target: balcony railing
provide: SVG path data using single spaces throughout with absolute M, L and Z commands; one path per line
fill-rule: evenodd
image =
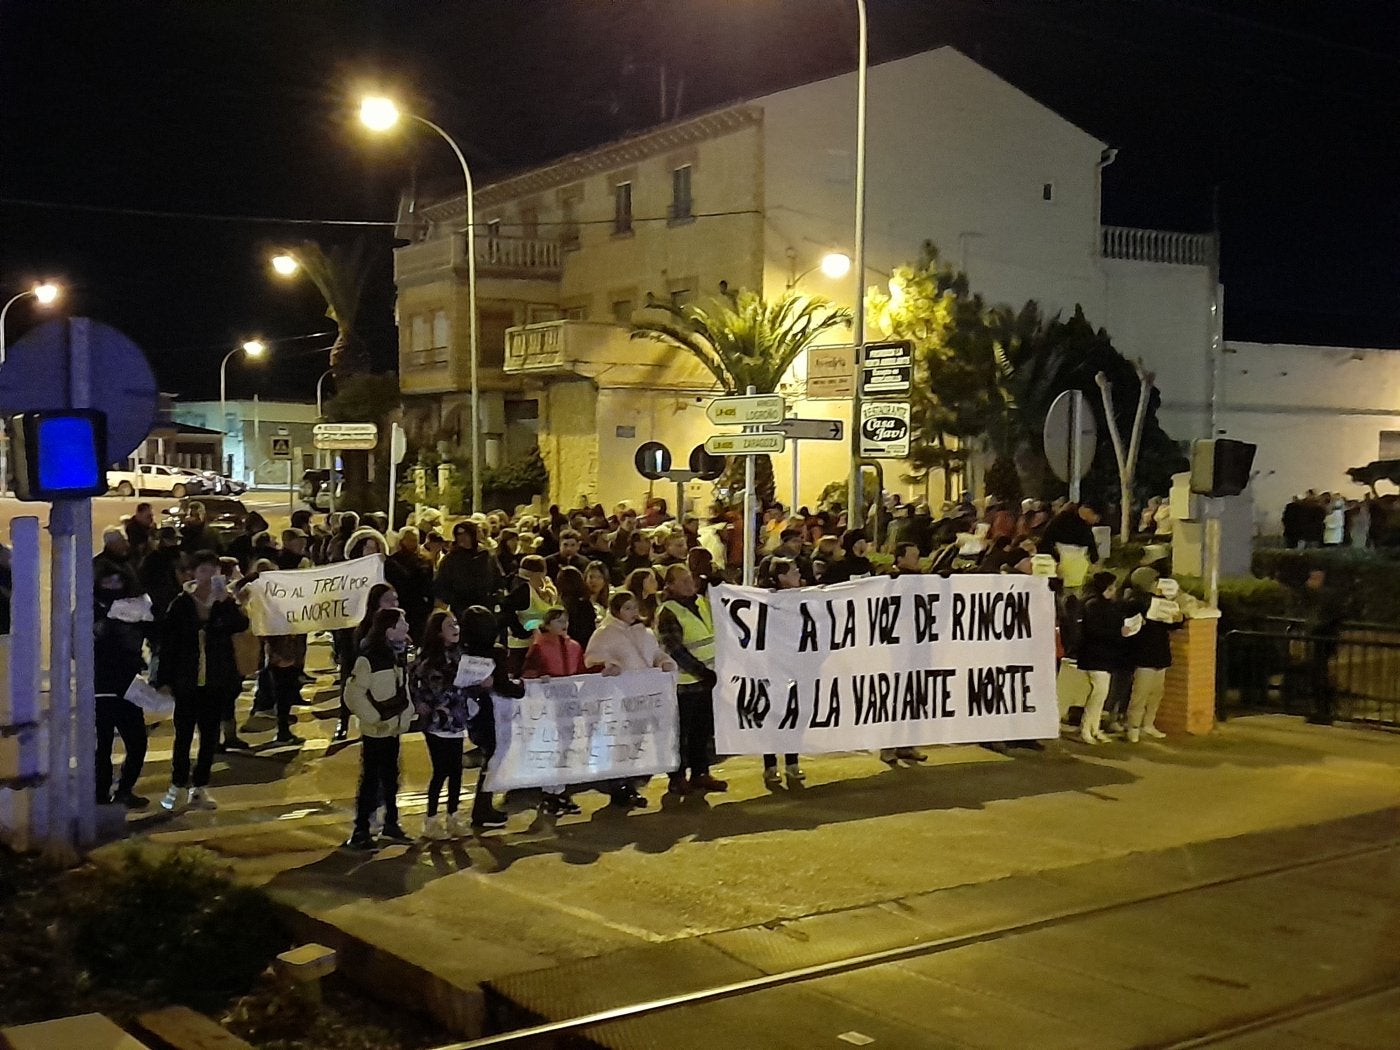
M 1101 253 L 1104 258 L 1143 262 L 1204 266 L 1209 265 L 1212 259 L 1213 237 L 1209 234 L 1198 234 L 1105 225 L 1101 230 Z
M 557 279 L 561 275 L 563 248 L 558 240 L 478 236 L 475 243 L 478 275 L 484 277 L 533 277 L 543 279 Z M 455 233 L 447 237 L 439 237 L 401 247 L 394 252 L 396 281 L 431 275 L 436 272 L 449 269 L 462 275 L 467 271 L 466 238 L 464 233 Z

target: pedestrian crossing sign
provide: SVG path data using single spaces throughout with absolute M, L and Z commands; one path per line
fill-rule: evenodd
M 291 438 L 287 436 L 272 436 L 271 441 L 271 459 L 276 460 L 289 461 L 292 457 Z

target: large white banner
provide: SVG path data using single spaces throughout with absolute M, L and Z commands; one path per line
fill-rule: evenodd
M 1054 600 L 1045 579 L 1025 576 L 965 575 L 946 578 L 931 576 L 875 577 L 837 585 L 776 592 L 721 584 L 711 588 L 717 647 L 717 683 L 714 698 L 717 752 L 725 754 L 814 753 L 931 744 L 1045 738 L 1058 736 L 1054 649 Z
M 261 636 L 310 634 L 314 632 L 358 626 L 365 615 L 369 591 L 375 584 L 384 582 L 383 556 L 375 554 L 363 558 L 305 569 L 264 572 L 246 588 L 251 596 L 247 608 L 253 634 Z
M 485 788 L 494 791 L 669 773 L 679 766 L 675 676 L 670 672 L 649 669 L 612 676 L 589 675 L 526 681 L 523 699 L 493 696 L 497 747 L 489 763 Z

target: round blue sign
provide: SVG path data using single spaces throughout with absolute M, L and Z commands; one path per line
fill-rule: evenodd
M 88 407 L 106 413 L 108 456 L 113 463 L 125 459 L 147 439 L 158 417 L 159 393 L 153 373 L 142 350 L 126 336 L 110 326 L 86 318 L 56 319 L 35 327 L 8 349 L 4 364 L 0 366 L 0 410 L 6 417 L 24 412 Z M 75 397 L 74 354 L 85 357 L 89 391 L 86 399 Z

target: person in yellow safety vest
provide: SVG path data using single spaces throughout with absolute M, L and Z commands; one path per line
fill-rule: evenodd
M 668 791 L 675 794 L 727 791 L 729 784 L 710 775 L 709 766 L 714 734 L 712 691 L 717 679 L 714 671 L 715 643 L 712 613 L 707 598 L 697 595 L 695 578 L 683 563 L 668 566 L 665 575 L 664 601 L 658 609 L 656 633 L 662 647 L 679 667 L 677 692 L 679 723 L 680 768 L 670 776 Z

